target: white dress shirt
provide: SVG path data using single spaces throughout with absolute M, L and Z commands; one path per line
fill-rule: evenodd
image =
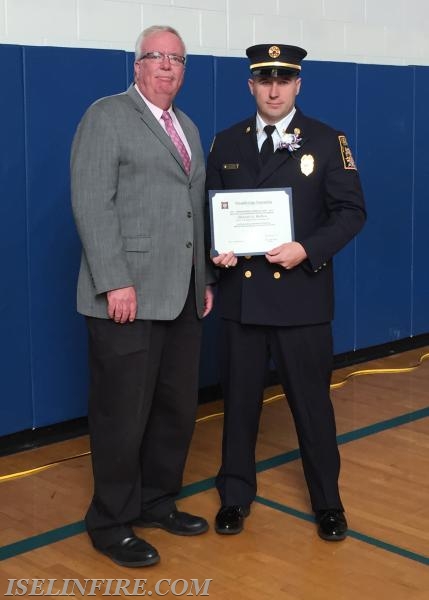
M 285 116 L 282 120 L 275 124 L 275 128 L 276 128 L 273 132 L 272 136 L 274 147 L 274 151 L 276 150 L 282 138 L 281 137 L 286 131 L 297 109 L 294 107 L 289 114 Z M 257 113 L 256 121 L 257 133 L 257 137 L 258 149 L 260 150 L 262 145 L 265 140 L 267 136 L 263 128 L 269 123 L 265 123 L 261 116 Z

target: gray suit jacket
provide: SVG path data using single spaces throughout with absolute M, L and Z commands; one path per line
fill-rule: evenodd
M 182 111 L 174 109 L 192 151 L 191 175 L 186 174 L 177 149 L 132 84 L 125 93 L 100 99 L 89 108 L 80 122 L 73 142 L 71 164 L 72 206 L 83 249 L 78 285 L 77 308 L 81 314 L 107 319 L 106 302 L 106 291 L 133 285 L 137 292 L 138 308 L 137 319 L 170 320 L 176 318 L 183 308 L 189 288 L 192 266 L 195 266 L 196 303 L 198 314 L 202 316 L 205 285 L 214 281 L 213 272 L 204 252 L 204 158 L 197 127 Z

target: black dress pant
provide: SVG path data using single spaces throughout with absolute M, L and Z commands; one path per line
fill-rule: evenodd
M 334 413 L 329 393 L 332 367 L 332 337 L 330 324 L 293 327 L 276 327 L 253 325 L 246 325 L 223 319 L 221 341 L 221 378 L 225 407 L 222 456 L 222 463 L 216 482 L 222 505 L 250 505 L 256 494 L 255 452 L 267 365 L 270 357 L 274 362 L 291 410 L 297 433 L 304 471 L 313 510 L 332 508 L 343 509 L 339 494 L 338 483 L 340 460 L 336 439 L 336 429 Z
M 194 288 L 192 284 L 183 312 L 173 321 L 153 321 L 137 320 L 132 323 L 118 324 L 111 320 L 88 317 L 90 376 L 89 422 L 94 482 L 94 495 L 86 517 L 87 530 L 95 546 L 104 548 L 133 534 L 132 523 L 141 516 L 152 518 L 164 516 L 175 508 L 175 499 L 181 488 L 183 471 L 195 422 L 198 393 L 198 374 L 201 333 L 201 323 L 196 313 Z

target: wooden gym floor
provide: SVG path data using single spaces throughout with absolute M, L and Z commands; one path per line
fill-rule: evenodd
M 335 371 L 332 389 L 342 461 L 341 490 L 350 529 L 349 537 L 342 543 L 324 542 L 317 536 L 297 449 L 297 442 L 290 414 L 279 387 L 267 388 L 257 451 L 259 493 L 242 535 L 218 536 L 211 525 L 219 505 L 213 479 L 219 463 L 222 420 L 221 402 L 201 406 L 186 470 L 180 509 L 206 516 L 212 527 L 207 534 L 189 538 L 178 537 L 159 530 L 136 530 L 160 551 L 161 563 L 144 569 L 128 569 L 117 566 L 93 549 L 85 532 L 82 519 L 91 496 L 91 470 L 87 436 L 0 458 L 0 593 L 6 593 L 9 579 L 56 579 L 60 581 L 52 593 L 61 588 L 63 579 L 147 579 L 146 594 L 156 596 L 155 582 L 165 578 L 172 581 L 198 579 L 200 585 L 207 579 L 211 579 L 207 594 L 215 600 L 253 600 L 281 598 L 287 600 L 428 600 L 429 594 L 429 389 L 429 347 Z M 182 594 L 180 585 L 174 592 L 161 591 L 168 599 Z M 76 590 L 74 598 L 85 597 Z M 101 598 L 104 588 L 95 593 Z

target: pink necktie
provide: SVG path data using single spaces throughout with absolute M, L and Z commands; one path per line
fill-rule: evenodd
M 188 175 L 190 171 L 191 160 L 189 155 L 184 144 L 174 126 L 170 113 L 167 111 L 163 111 L 161 118 L 164 120 L 166 130 L 169 136 L 176 147 L 180 155 L 185 169 Z

